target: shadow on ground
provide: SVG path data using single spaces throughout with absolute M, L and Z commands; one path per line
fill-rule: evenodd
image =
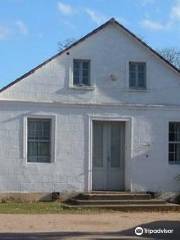
M 60 240 L 65 239 L 63 240 L 70 239 L 146 239 L 151 240 L 149 239 L 162 240 L 180 240 L 180 221 L 154 221 L 156 222 L 152 222 L 140 225 L 141 226 L 136 226 L 132 228 L 121 231 L 109 232 L 71 232 L 73 231 L 65 232 L 57 232 L 37 233 L 0 233 L 0 240 Z M 171 233 L 145 233 L 145 229 L 158 230 L 173 230 L 173 232 Z M 142 227 L 144 232 L 141 236 L 137 236 L 135 233 L 135 228 L 138 227 Z

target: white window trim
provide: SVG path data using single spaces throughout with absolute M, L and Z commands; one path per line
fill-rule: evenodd
M 55 163 L 56 149 L 56 116 L 54 115 L 39 115 L 33 114 L 35 115 L 26 115 L 23 120 L 23 158 L 26 164 L 36 164 L 34 165 L 41 164 L 51 164 Z M 35 119 L 33 118 L 44 119 L 50 119 L 51 121 L 51 157 L 50 162 L 28 162 L 27 150 L 28 138 L 27 134 L 28 128 L 28 119 L 30 118 Z

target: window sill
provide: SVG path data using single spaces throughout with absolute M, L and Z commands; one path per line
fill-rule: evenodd
M 169 162 L 170 165 L 180 165 L 180 161 L 176 161 L 174 162 Z
M 49 165 L 54 163 L 54 161 L 48 162 L 30 162 L 26 161 L 26 164 L 29 165 L 34 165 L 38 164 L 45 165 Z
M 71 86 L 68 88 L 75 90 L 84 90 L 91 91 L 95 89 L 95 87 L 93 86 L 87 86 L 81 85 L 83 86 Z
M 138 89 L 134 88 L 130 88 L 126 90 L 129 92 L 133 92 L 131 93 L 136 92 L 141 92 L 139 93 L 143 92 L 142 93 L 148 92 L 151 90 L 146 88 L 144 89 L 140 89 L 136 88 Z

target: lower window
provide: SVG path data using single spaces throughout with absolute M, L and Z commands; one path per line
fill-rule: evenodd
M 27 161 L 30 162 L 35 162 L 46 163 L 51 162 L 51 119 L 42 119 L 32 118 L 28 118 L 27 121 Z
M 174 164 L 180 163 L 180 122 L 170 122 L 169 125 L 169 163 L 176 163 Z

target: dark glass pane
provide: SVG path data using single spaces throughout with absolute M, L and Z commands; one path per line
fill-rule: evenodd
M 169 131 L 174 132 L 174 123 L 170 122 L 172 123 L 169 123 Z
M 175 144 L 175 161 L 180 161 L 180 144 Z
M 179 123 L 173 122 L 175 123 L 169 123 L 169 141 L 180 141 L 180 123 Z
M 73 83 L 74 85 L 78 85 L 80 81 L 80 61 L 76 60 L 74 60 L 73 65 Z
M 143 73 L 145 73 L 145 64 L 143 63 L 137 63 L 138 68 L 138 72 Z
M 78 76 L 74 76 L 73 80 L 73 84 L 76 85 L 80 84 L 79 77 L 80 76 L 76 77 Z
M 89 78 L 87 77 L 83 77 L 83 84 L 85 85 L 89 85 Z
M 74 60 L 73 64 L 74 68 L 79 69 L 80 67 L 80 61 L 76 60 Z
M 38 155 L 41 156 L 49 156 L 50 152 L 50 147 L 49 149 L 50 145 L 49 147 L 49 142 L 39 142 L 38 145 Z
M 89 73 L 90 69 L 88 68 L 90 68 L 90 64 L 89 61 L 84 61 L 83 64 L 83 74 L 82 72 L 83 76 L 83 84 L 85 85 L 89 85 L 90 81 L 89 80 Z
M 145 86 L 145 74 L 144 73 L 140 73 L 139 71 L 138 76 L 138 87 L 140 87 L 144 88 Z
M 175 152 L 175 145 L 172 143 L 170 143 L 169 146 L 169 152 Z
M 175 141 L 175 134 L 170 132 L 169 133 L 169 141 Z
M 180 141 L 180 123 L 175 123 L 175 132 L 176 138 L 175 136 L 176 140 L 176 141 Z
M 132 87 L 136 87 L 136 76 L 135 72 L 130 72 L 129 77 L 129 86 Z
M 85 69 L 89 70 L 89 61 L 84 61 L 83 64 L 83 69 Z
M 129 63 L 129 70 L 132 72 L 136 72 L 136 64 L 134 63 Z
M 174 155 L 175 157 L 174 153 L 169 153 L 169 162 L 174 162 L 175 160 Z
M 120 146 L 120 128 L 118 124 L 112 124 L 111 127 L 111 167 L 118 168 L 116 167 L 120 167 L 120 149 L 121 151 Z
M 83 69 L 83 76 L 87 76 L 87 78 L 89 74 L 89 70 L 87 69 Z
M 28 140 L 28 162 L 36 162 L 37 160 L 37 148 L 38 150 L 37 142 L 29 142 Z
M 103 167 L 103 125 L 101 123 L 97 122 L 94 123 L 93 132 L 93 166 L 96 167 Z
M 30 121 L 29 119 L 28 124 L 28 138 L 34 139 L 36 135 L 36 125 L 34 121 Z

